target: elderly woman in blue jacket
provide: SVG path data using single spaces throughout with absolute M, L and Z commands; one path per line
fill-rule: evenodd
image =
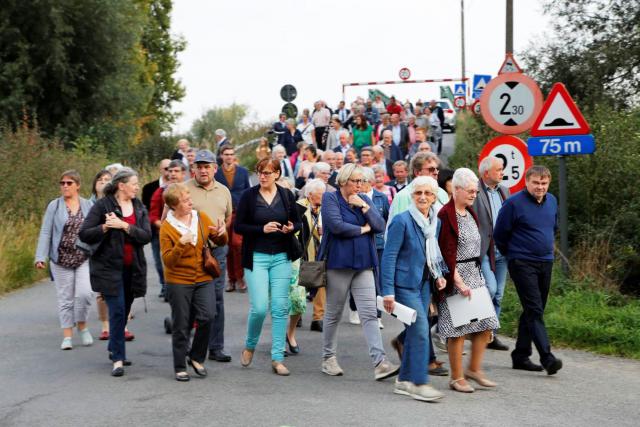
M 325 193 L 322 200 L 321 212 L 323 223 L 323 237 L 317 259 L 326 259 L 327 276 L 326 299 L 326 307 L 323 332 L 323 354 L 322 371 L 328 375 L 337 376 L 344 374 L 336 359 L 337 341 L 337 329 L 349 291 L 353 294 L 361 321 L 374 368 L 374 376 L 376 380 L 381 380 L 397 374 L 399 368 L 387 361 L 377 320 L 374 272 L 378 267 L 378 262 L 374 235 L 383 231 L 385 227 L 384 221 L 370 199 L 361 192 L 364 177 L 362 168 L 354 164 L 347 164 L 341 168 L 336 180 L 340 190 L 332 193 Z
M 442 398 L 443 394 L 428 384 L 429 338 L 428 308 L 431 296 L 431 286 L 433 282 L 439 290 L 446 285 L 443 275 L 447 270 L 437 242 L 438 220 L 434 206 L 437 197 L 438 183 L 431 177 L 420 176 L 413 180 L 411 192 L 412 202 L 408 210 L 394 217 L 389 226 L 382 262 L 382 291 L 385 310 L 391 314 L 396 301 L 415 310 L 417 314 L 416 322 L 406 327 L 406 335 L 399 376 L 395 384 L 394 393 L 409 396 L 417 400 L 430 401 Z
M 93 203 L 79 196 L 80 186 L 80 174 L 74 170 L 67 170 L 60 176 L 60 196 L 49 203 L 41 227 L 35 258 L 35 266 L 39 269 L 45 269 L 47 258 L 50 262 L 50 268 L 56 288 L 59 320 L 63 333 L 62 350 L 69 350 L 73 348 L 72 338 L 74 325 L 78 330 L 82 344 L 87 347 L 93 343 L 93 339 L 86 324 L 93 294 L 91 288 L 88 254 L 77 246 L 77 240 L 80 227 L 89 213 Z

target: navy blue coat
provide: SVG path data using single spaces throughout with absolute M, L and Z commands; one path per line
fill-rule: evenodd
M 378 211 L 384 220 L 386 225 L 389 214 L 390 205 L 389 204 L 388 198 L 385 194 L 374 189 L 373 192 L 372 201 L 375 207 Z M 385 241 L 384 240 L 384 232 L 375 234 L 376 249 L 383 249 Z
M 339 198 L 339 191 L 330 193 L 326 191 L 323 196 L 321 211 L 323 226 L 323 236 L 317 258 L 318 260 L 323 259 L 328 250 L 332 251 L 332 258 L 343 259 L 353 259 L 354 255 L 351 239 L 361 235 L 361 226 L 344 222 L 342 218 L 341 208 Z M 375 245 L 375 234 L 384 232 L 385 228 L 385 221 L 374 206 L 372 201 L 364 194 L 358 194 L 369 204 L 370 208 L 364 215 L 365 219 L 371 228 L 369 244 L 369 250 L 375 267 L 377 264 L 377 251 Z M 348 208 L 355 212 L 357 209 Z
M 215 175 L 215 180 L 227 187 L 230 191 L 232 199 L 232 206 L 234 211 L 236 210 L 241 196 L 246 189 L 251 188 L 249 177 L 249 173 L 247 169 L 240 166 L 236 166 L 236 171 L 232 187 L 230 187 L 222 170 L 222 166 L 220 166 Z

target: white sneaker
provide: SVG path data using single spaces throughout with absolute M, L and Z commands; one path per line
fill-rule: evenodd
M 434 401 L 442 398 L 445 395 L 439 391 L 435 389 L 429 384 L 425 384 L 419 385 L 411 384 L 410 393 L 411 397 L 417 400 L 424 401 Z
M 80 335 L 82 344 L 84 346 L 91 346 L 93 343 L 93 338 L 88 328 L 84 328 L 86 329 L 80 331 Z
M 73 347 L 72 342 L 72 338 L 70 337 L 65 337 L 62 342 L 61 345 L 61 350 L 71 350 Z
M 390 377 L 398 374 L 400 367 L 399 365 L 395 365 L 385 359 L 376 366 L 374 370 L 374 376 L 376 381 L 380 381 Z
M 411 396 L 410 389 L 413 384 L 411 382 L 407 381 L 400 381 L 397 379 L 395 380 L 394 389 L 393 393 L 402 395 Z
M 355 325 L 359 325 L 361 324 L 358 313 L 357 311 L 350 311 L 349 320 L 350 323 Z
M 343 370 L 339 365 L 335 356 L 330 357 L 330 358 L 323 360 L 322 365 L 322 372 L 329 375 L 334 376 L 339 376 L 343 375 Z
M 378 318 L 378 323 L 379 329 L 384 329 L 384 326 L 380 318 Z

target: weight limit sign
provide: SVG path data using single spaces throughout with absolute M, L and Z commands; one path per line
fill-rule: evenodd
M 536 82 L 532 79 L 523 74 L 515 73 L 501 74 L 489 82 L 482 94 L 480 100 L 480 108 L 483 118 L 491 128 L 501 133 L 510 135 L 522 133 L 530 128 L 540 112 L 543 101 L 543 96 Z
M 485 157 L 492 156 L 501 159 L 503 163 L 503 184 L 510 190 L 511 194 L 521 190 L 525 187 L 525 174 L 526 170 L 533 166 L 533 160 L 527 151 L 527 145 L 519 138 L 509 135 L 504 135 L 493 139 L 487 143 L 479 154 L 478 165 Z

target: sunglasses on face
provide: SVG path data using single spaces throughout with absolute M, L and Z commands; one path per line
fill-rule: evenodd
M 424 195 L 427 196 L 433 196 L 434 194 L 434 193 L 427 191 L 422 191 L 418 190 L 418 191 L 413 192 L 413 195 L 419 197 Z
M 274 172 L 272 171 L 260 171 L 259 170 L 258 175 L 261 175 L 267 177 L 271 176 Z
M 60 181 L 60 186 L 70 186 L 76 183 L 73 181 Z
M 439 168 L 437 167 L 428 167 L 426 170 L 430 173 L 432 173 L 439 172 Z

